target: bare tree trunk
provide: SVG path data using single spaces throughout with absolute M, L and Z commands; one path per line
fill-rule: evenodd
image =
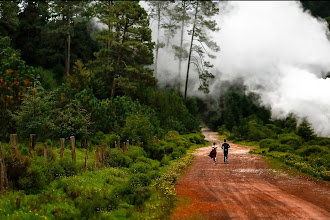
M 0 141 L 0 191 L 2 191 L 2 192 L 6 190 L 8 186 L 8 183 L 7 172 L 3 156 L 2 151 L 2 145 Z
M 198 11 L 198 1 L 196 1 L 196 6 L 194 20 L 193 29 L 192 34 L 190 47 L 188 59 L 188 63 L 187 70 L 185 86 L 184 100 L 184 104 L 186 104 L 187 90 L 189 76 L 189 72 L 191 56 L 193 43 L 195 31 L 196 24 Z
M 71 46 L 71 38 L 70 27 L 69 29 L 69 31 L 67 37 L 67 49 L 66 64 L 66 75 L 67 77 L 70 76 L 70 64 L 71 60 L 70 62 Z M 70 16 L 68 16 L 68 26 L 69 28 L 70 26 L 71 20 Z
M 62 159 L 64 156 L 64 152 L 65 142 L 65 138 L 60 138 L 61 149 L 60 152 L 60 158 Z
M 11 148 L 15 150 L 18 150 L 18 138 L 17 134 L 10 134 L 10 136 Z
M 76 163 L 76 159 L 75 144 L 75 138 L 76 137 L 72 136 L 70 138 L 72 150 L 72 159 L 74 163 L 75 165 Z
M 157 6 L 157 19 L 158 17 L 157 21 L 158 19 L 157 30 L 157 38 L 156 51 L 155 64 L 155 68 L 154 73 L 155 71 L 155 76 L 157 76 L 157 71 L 158 61 L 159 45 L 159 38 L 160 24 L 161 18 L 160 13 L 161 9 L 160 6 L 161 2 L 159 2 Z
M 47 161 L 47 147 L 45 143 L 44 144 L 44 159 L 46 163 Z
M 184 23 L 185 19 L 185 6 L 186 2 L 184 1 L 182 1 L 183 7 L 183 14 L 184 12 L 183 18 L 181 22 L 181 28 L 180 45 L 181 53 L 179 59 L 179 79 L 178 88 L 180 92 L 181 86 L 181 73 L 182 59 L 183 43 L 184 28 L 185 22 Z

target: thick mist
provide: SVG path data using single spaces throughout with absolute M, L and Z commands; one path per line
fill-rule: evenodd
M 197 73 L 191 72 L 188 94 L 217 100 L 220 95 L 220 88 L 225 81 L 234 82 L 238 79 L 242 79 L 248 90 L 259 94 L 264 105 L 270 106 L 274 118 L 283 117 L 292 112 L 300 119 L 306 117 L 318 135 L 330 137 L 330 78 L 324 79 L 330 69 L 330 43 L 328 39 L 328 30 L 326 22 L 311 16 L 309 12 L 304 12 L 300 2 L 286 1 L 259 1 L 255 2 L 247 1 L 230 1 L 219 4 L 220 14 L 216 19 L 220 28 L 220 32 L 209 33 L 221 48 L 215 60 L 210 60 L 214 65 L 212 73 L 216 75 L 210 86 L 210 94 L 204 95 L 197 90 L 198 86 Z M 157 77 L 161 86 L 173 84 L 179 80 L 177 71 L 178 61 L 174 59 L 170 45 L 160 50 Z M 178 36 L 170 42 L 178 45 Z M 183 64 L 183 70 L 187 67 L 186 60 Z M 151 27 L 155 30 L 154 26 L 157 22 L 152 22 Z M 185 75 L 181 76 L 182 83 Z M 153 31 L 154 38 L 157 31 Z

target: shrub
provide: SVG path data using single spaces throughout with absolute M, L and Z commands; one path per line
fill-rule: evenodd
M 130 115 L 126 118 L 126 122 L 122 132 L 122 137 L 123 135 L 124 139 L 135 140 L 139 142 L 148 143 L 151 141 L 154 134 L 153 127 L 148 116 L 140 114 L 134 114 Z
M 295 149 L 299 148 L 302 144 L 302 139 L 297 135 L 293 133 L 289 133 L 287 134 L 283 134 L 279 136 L 279 140 L 281 144 L 286 144 L 291 146 Z
M 170 157 L 166 155 L 162 158 L 161 162 L 161 166 L 168 165 L 170 160 Z
M 137 174 L 133 174 L 129 179 L 129 185 L 135 188 L 138 187 L 148 186 L 151 182 L 151 180 L 149 176 L 147 174 L 143 173 L 135 173 Z
M 322 171 L 321 174 L 321 176 L 324 180 L 329 181 L 330 181 L 330 171 L 328 170 L 324 171 Z
M 78 169 L 77 165 L 74 164 L 71 158 L 65 157 L 59 160 L 60 167 L 61 166 L 64 170 L 65 176 L 69 177 L 70 176 L 76 175 L 78 173 Z
M 129 168 L 131 172 L 136 174 L 137 173 L 147 173 L 148 171 L 152 169 L 150 165 L 151 164 L 149 164 L 142 162 L 135 162 L 137 163 L 133 163 Z
M 264 139 L 260 141 L 259 144 L 260 148 L 270 148 L 270 145 L 272 145 L 279 142 L 275 141 L 277 140 L 271 139 Z
M 248 122 L 248 136 L 247 134 L 248 140 L 257 141 L 261 140 L 262 139 L 266 138 L 266 134 L 263 131 L 262 126 L 257 123 L 257 122 L 253 120 Z
M 277 151 L 277 150 L 280 146 L 281 145 L 275 142 L 273 144 L 272 142 L 269 146 L 269 152 L 273 151 Z
M 131 146 L 129 150 L 129 151 L 125 154 L 129 157 L 135 162 L 138 157 L 146 157 L 147 155 L 146 151 L 141 147 L 135 146 Z
M 56 156 L 54 152 L 51 148 L 47 148 L 47 160 L 50 161 L 55 161 L 56 157 Z M 37 145 L 35 148 L 35 150 L 38 156 L 42 156 L 43 158 L 44 154 L 44 146 L 42 145 Z
M 276 150 L 276 151 L 283 152 L 294 152 L 294 148 L 291 146 L 286 144 L 283 144 L 279 145 L 279 146 Z
M 130 157 L 126 156 L 122 153 L 116 149 L 110 149 L 109 152 L 110 152 L 109 156 L 106 157 L 105 160 L 111 167 L 130 167 L 128 166 L 132 163 L 132 159 Z
M 19 178 L 26 176 L 28 166 L 29 168 L 31 161 L 31 159 L 27 156 L 23 155 L 18 151 L 11 149 L 5 154 L 4 155 L 4 160 L 6 164 L 8 179 L 16 187 L 18 187 L 18 182 Z
M 185 142 L 178 132 L 176 131 L 170 131 L 165 135 L 165 139 L 167 142 L 171 142 L 173 143 L 177 146 L 187 147 Z
M 161 145 L 162 145 L 164 149 L 166 154 L 171 154 L 176 147 L 175 143 L 169 142 L 161 141 Z
M 19 186 L 19 188 L 25 190 L 27 194 L 33 193 L 37 193 L 41 190 L 45 188 L 47 185 L 48 181 L 45 175 L 46 169 L 46 165 L 41 158 L 37 158 L 37 160 L 34 160 L 31 164 L 27 169 L 27 173 L 24 177 L 20 177 L 18 182 Z
M 175 148 L 172 154 L 172 158 L 175 159 L 182 157 L 186 152 L 186 149 L 182 147 L 177 147 L 179 148 Z
M 313 154 L 327 153 L 327 151 L 322 147 L 317 145 L 313 145 L 311 146 L 304 146 L 304 147 L 299 149 L 296 151 L 298 155 L 306 157 L 308 157 Z
M 200 133 L 192 133 L 190 134 L 182 135 L 183 138 L 187 140 L 191 143 L 198 144 L 204 144 L 205 139 L 204 141 L 205 136 Z
M 162 159 L 165 154 L 165 148 L 156 143 L 152 143 L 154 144 L 150 144 L 145 147 L 145 149 L 149 157 L 153 159 L 160 160 Z

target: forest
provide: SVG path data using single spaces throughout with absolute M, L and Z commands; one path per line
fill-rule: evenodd
M 194 158 L 188 153 L 206 144 L 200 129 L 203 124 L 224 135 L 231 141 L 245 141 L 261 146 L 253 152 L 277 159 L 316 178 L 330 181 L 330 138 L 317 136 L 306 118 L 300 122 L 293 113 L 284 118 L 271 118 L 271 107 L 263 105 L 258 95 L 248 91 L 242 82 L 228 83 L 217 92 L 221 94 L 216 106 L 210 106 L 207 100 L 189 94 L 188 81 L 193 70 L 199 76 L 199 93 L 209 93 L 209 81 L 215 77 L 212 73 L 214 52 L 219 52 L 219 45 L 206 33 L 216 31 L 220 28 L 212 16 L 219 14 L 218 3 L 209 1 L 146 1 L 148 11 L 138 1 L 0 1 L 0 184 L 1 188 L 0 203 L 0 219 L 146 219 L 168 219 L 175 204 L 174 183 Z M 179 45 L 172 45 L 178 74 L 184 77 L 184 81 L 177 80 L 176 85 L 160 86 L 157 77 L 162 74 L 159 61 L 160 51 L 169 44 L 174 36 L 180 36 Z M 317 7 L 311 0 L 302 5 L 326 20 L 330 13 L 326 7 Z M 164 31 L 166 40 L 152 39 L 151 21 L 155 21 L 158 29 Z M 188 47 L 183 45 L 184 39 L 189 41 Z

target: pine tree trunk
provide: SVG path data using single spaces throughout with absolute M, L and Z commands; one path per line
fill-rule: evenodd
M 181 22 L 181 28 L 180 45 L 181 53 L 179 59 L 179 68 L 178 73 L 179 71 L 178 75 L 179 77 L 178 88 L 179 92 L 181 88 L 181 76 L 182 60 L 183 43 L 184 26 L 185 22 L 184 24 L 185 14 L 185 3 L 186 5 L 185 1 L 182 1 L 183 6 L 184 10 L 183 11 L 184 15 L 183 13 L 183 18 Z
M 71 19 L 69 15 L 68 19 L 68 23 L 69 31 L 67 37 L 67 48 L 66 63 L 66 75 L 67 77 L 70 76 L 70 62 L 71 46 L 71 38 L 70 27 Z
M 158 17 L 157 32 L 157 41 L 156 50 L 155 65 L 155 76 L 157 76 L 157 71 L 158 61 L 159 45 L 159 39 L 160 23 L 161 18 L 160 15 L 160 5 L 158 5 L 162 3 L 158 3 L 157 9 Z
M 197 18 L 198 10 L 198 2 L 197 0 L 196 5 L 194 20 L 193 29 L 192 34 L 190 47 L 188 59 L 188 63 L 187 70 L 185 86 L 184 100 L 184 104 L 186 104 L 187 90 L 189 76 L 189 72 L 191 56 L 193 43 L 195 31 Z

